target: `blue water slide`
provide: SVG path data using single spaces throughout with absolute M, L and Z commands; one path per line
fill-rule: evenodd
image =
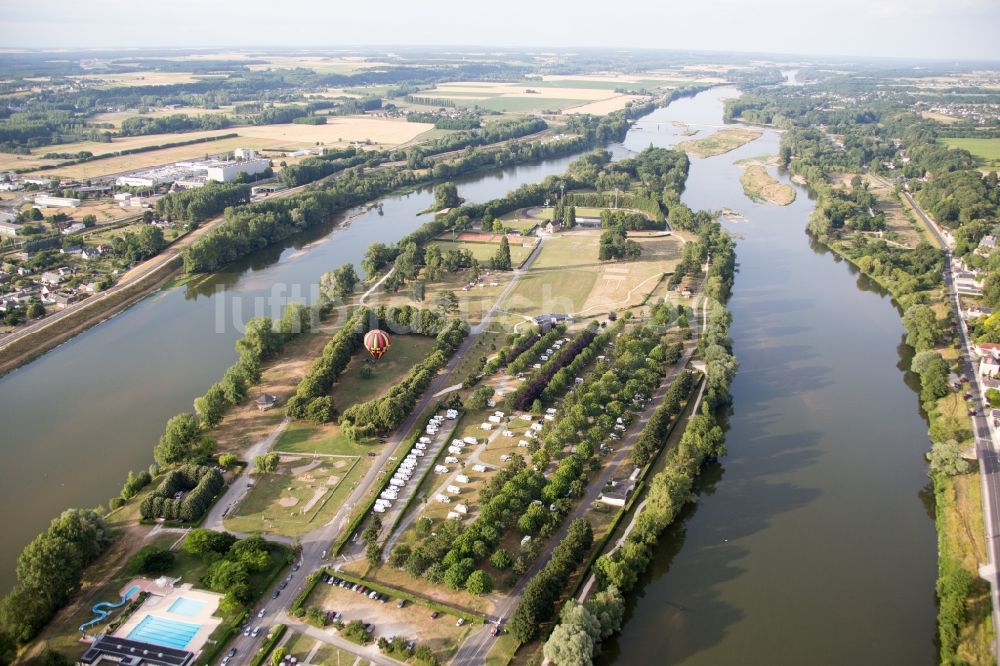
M 93 605 L 91 610 L 95 613 L 96 617 L 80 626 L 78 631 L 83 632 L 89 627 L 103 621 L 110 615 L 111 611 L 118 609 L 127 603 L 132 596 L 133 596 L 141 589 L 139 585 L 134 585 L 125 592 L 118 603 L 106 602 L 100 602 Z

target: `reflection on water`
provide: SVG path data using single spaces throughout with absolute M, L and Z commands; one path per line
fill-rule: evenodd
M 935 534 L 927 509 L 927 480 L 923 454 L 930 445 L 908 367 L 911 351 L 900 344 L 903 332 L 897 309 L 885 291 L 851 265 L 802 235 L 813 205 L 804 188 L 796 186 L 798 197 L 789 207 L 752 203 L 742 192 L 736 160 L 777 153 L 779 136 L 770 129 L 759 139 L 728 154 L 693 161 L 684 200 L 691 208 L 731 209 L 747 216 L 745 222 L 723 224 L 738 235 L 739 270 L 730 304 L 735 352 L 742 365 L 732 387 L 734 402 L 727 435 L 728 457 L 706 469 L 696 505 L 686 511 L 680 524 L 663 536 L 651 565 L 629 605 L 629 620 L 622 633 L 606 644 L 604 664 L 918 664 L 935 662 Z M 625 146 L 672 145 L 683 139 L 672 128 L 683 102 L 692 113 L 690 125 L 719 123 L 721 99 L 736 92 L 717 89 L 651 114 L 659 120 L 659 133 L 645 128 L 629 136 Z
M 353 210 L 237 262 L 216 274 L 200 277 L 181 287 L 164 291 L 80 335 L 28 365 L 0 379 L 0 402 L 3 406 L 3 434 L 0 443 L 0 506 L 18 506 L 18 520 L 6 525 L 0 548 L 0 592 L 11 585 L 16 555 L 58 513 L 69 506 L 93 506 L 106 502 L 121 486 L 129 469 L 144 469 L 152 460 L 152 449 L 170 415 L 192 408 L 192 400 L 218 379 L 236 359 L 234 344 L 242 333 L 242 323 L 256 315 L 279 317 L 288 301 L 312 301 L 319 276 L 346 262 L 359 263 L 368 245 L 375 240 L 390 243 L 411 232 L 430 218 L 416 216 L 433 202 L 432 188 L 423 188 L 405 195 L 385 198 L 380 208 Z M 539 182 L 549 175 L 564 172 L 573 156 L 466 176 L 456 181 L 461 195 L 471 202 L 497 197 L 522 184 Z M 342 220 L 352 218 L 347 228 L 337 228 Z

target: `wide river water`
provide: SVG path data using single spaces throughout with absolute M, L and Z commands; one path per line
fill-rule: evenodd
M 928 508 L 926 467 L 922 456 L 930 444 L 908 369 L 910 357 L 897 309 L 883 290 L 805 235 L 805 225 L 814 206 L 803 187 L 790 207 L 752 203 L 741 190 L 739 159 L 777 154 L 779 134 L 768 130 L 762 137 L 729 154 L 693 160 L 683 200 L 693 208 L 728 209 L 744 214 L 746 221 L 723 223 L 736 237 L 739 268 L 729 306 L 733 315 L 731 334 L 741 367 L 732 387 L 733 403 L 727 435 L 728 455 L 703 473 L 697 501 L 662 538 L 651 566 L 636 587 L 623 632 L 605 645 L 604 663 L 713 665 L 726 664 L 936 664 L 935 615 L 936 538 Z M 703 134 L 721 123 L 722 99 L 737 92 L 719 87 L 648 115 L 626 139 L 626 147 L 669 146 L 683 139 L 681 121 Z
M 742 192 L 736 160 L 777 153 L 778 134 L 771 131 L 731 154 L 693 160 L 684 199 L 692 208 L 733 209 L 748 219 L 724 224 L 737 236 L 740 269 L 730 305 L 734 318 L 731 330 L 741 368 L 732 388 L 734 403 L 727 438 L 729 455 L 702 475 L 698 501 L 662 539 L 654 561 L 637 587 L 622 634 L 605 645 L 604 662 L 620 664 L 921 664 L 934 662 L 935 529 L 926 507 L 926 428 L 907 372 L 909 357 L 896 307 L 878 287 L 809 239 L 803 230 L 813 206 L 803 188 L 790 207 L 751 203 Z M 105 503 L 119 488 L 128 469 L 144 469 L 167 418 L 184 409 L 233 362 L 241 322 L 260 313 L 277 317 L 288 298 L 310 301 L 317 276 L 347 261 L 358 262 L 370 241 L 393 242 L 425 221 L 415 215 L 433 200 L 429 190 L 383 200 L 382 209 L 359 213 L 345 229 L 335 220 L 195 284 L 161 291 L 0 380 L 0 404 L 4 407 L 0 446 L 0 505 L 11 508 L 0 547 L 0 592 L 12 585 L 15 556 L 62 508 Z M 643 118 L 624 143 L 630 149 L 677 144 L 688 127 L 705 135 L 721 125 L 723 99 L 737 92 L 724 86 L 678 101 Z M 469 177 L 458 181 L 461 196 L 479 202 L 566 169 L 573 156 Z

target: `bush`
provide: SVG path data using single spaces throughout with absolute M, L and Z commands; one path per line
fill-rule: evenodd
M 209 467 L 193 465 L 186 465 L 168 473 L 159 486 L 145 497 L 140 505 L 140 514 L 143 519 L 161 518 L 186 522 L 194 522 L 203 515 L 224 485 L 223 477 L 217 469 Z M 176 494 L 187 492 L 183 499 L 177 499 Z
M 143 547 L 130 558 L 126 567 L 128 572 L 134 574 L 146 574 L 155 575 L 164 573 L 170 569 L 174 562 L 174 555 L 169 549 L 163 548 L 151 544 Z

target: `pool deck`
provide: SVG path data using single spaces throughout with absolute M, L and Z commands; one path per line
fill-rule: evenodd
M 211 634 L 221 622 L 221 618 L 212 616 L 218 607 L 223 595 L 195 588 L 189 583 L 169 589 L 161 588 L 157 590 L 145 589 L 152 594 L 113 635 L 124 638 L 149 615 L 184 623 L 202 625 L 198 631 L 183 649 L 195 653 L 200 652 Z M 206 603 L 194 615 L 170 612 L 171 607 L 179 598 L 185 598 Z

